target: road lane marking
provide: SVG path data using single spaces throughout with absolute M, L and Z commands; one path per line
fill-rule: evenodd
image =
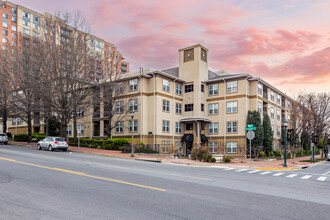
M 96 176 L 91 175 L 84 173 L 70 170 L 58 168 L 55 168 L 34 164 L 18 161 L 12 159 L 0 157 L 0 160 L 3 160 L 16 163 L 30 166 L 47 169 L 49 170 L 53 170 L 61 172 L 73 174 L 87 177 L 104 180 L 106 181 L 120 183 L 128 185 L 140 187 L 150 189 L 161 191 L 167 191 L 164 189 L 162 189 L 154 187 L 128 182 L 112 179 Z
M 279 176 L 285 174 L 283 173 L 275 173 L 277 174 L 273 174 L 273 176 Z
M 330 171 L 327 172 L 321 175 L 326 175 L 330 173 Z
M 228 171 L 229 170 L 234 170 L 234 168 L 225 168 L 224 170 Z
M 265 172 L 261 173 L 258 174 L 263 175 L 271 173 L 272 172 Z
M 289 178 L 292 178 L 298 175 L 299 174 L 291 174 L 285 177 Z
M 93 162 L 86 162 L 78 160 L 70 159 L 70 160 L 63 158 L 54 157 L 50 156 L 43 156 L 43 157 L 55 159 L 67 161 L 73 162 L 72 161 L 83 163 L 87 163 L 97 165 L 114 168 L 121 169 L 137 171 L 145 172 L 154 173 L 165 175 L 181 177 L 186 178 L 202 180 L 207 181 L 212 181 L 213 179 L 206 178 L 200 177 L 190 176 L 178 174 L 162 172 L 147 170 L 141 169 L 137 169 L 125 167 L 112 165 L 105 164 Z
M 306 175 L 302 177 L 300 178 L 302 179 L 308 179 L 312 177 L 312 175 Z
M 324 181 L 328 178 L 326 177 L 320 176 L 322 177 L 320 177 L 316 180 L 320 181 Z
M 242 172 L 247 170 L 249 169 L 242 169 L 238 170 L 235 170 L 235 172 Z
M 260 172 L 260 170 L 255 170 L 247 172 L 248 173 L 253 173 Z

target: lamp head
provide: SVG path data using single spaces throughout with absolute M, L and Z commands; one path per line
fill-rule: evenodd
M 134 112 L 135 111 L 131 110 L 131 117 L 133 120 L 134 116 Z
M 287 127 L 288 125 L 288 120 L 286 118 L 284 121 L 284 126 Z

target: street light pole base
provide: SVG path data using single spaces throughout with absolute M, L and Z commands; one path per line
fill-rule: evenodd
M 287 167 L 287 164 L 283 164 L 283 167 Z
M 131 154 L 130 157 L 134 157 L 134 154 Z

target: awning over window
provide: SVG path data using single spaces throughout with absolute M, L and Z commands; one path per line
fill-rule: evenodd
M 204 142 L 208 142 L 208 138 L 203 134 L 201 134 L 201 142 L 206 143 Z
M 184 134 L 181 140 L 181 142 L 193 142 L 194 137 L 193 134 Z

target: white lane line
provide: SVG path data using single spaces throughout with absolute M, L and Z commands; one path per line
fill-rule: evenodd
M 247 170 L 249 169 L 242 169 L 238 170 L 234 170 L 237 172 L 242 172 Z
M 271 173 L 272 172 L 265 172 L 261 173 L 258 174 L 263 175 Z
M 306 175 L 302 177 L 300 178 L 302 179 L 308 179 L 312 177 L 312 175 Z
M 328 178 L 326 177 L 320 176 L 322 177 L 320 177 L 316 180 L 320 181 L 324 181 Z
M 256 170 L 247 172 L 248 173 L 253 173 L 260 172 L 260 170 Z
M 234 170 L 234 168 L 225 168 L 227 169 L 223 169 L 226 170 Z
M 326 175 L 330 173 L 330 171 L 327 172 L 321 175 Z
M 292 178 L 298 175 L 299 174 L 291 174 L 285 177 Z
M 275 173 L 277 174 L 273 174 L 273 176 L 279 176 L 285 174 L 283 173 Z

